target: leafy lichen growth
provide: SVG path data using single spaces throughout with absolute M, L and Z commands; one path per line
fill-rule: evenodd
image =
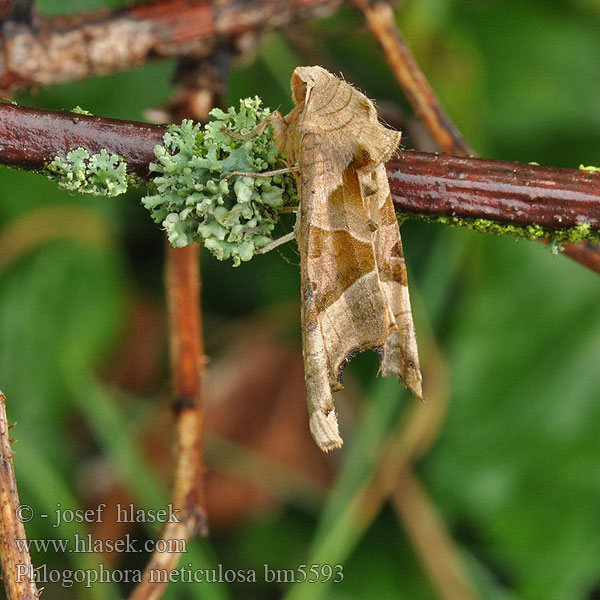
M 587 224 L 581 224 L 570 228 L 560 229 L 548 229 L 536 224 L 522 225 L 503 223 L 482 219 L 473 219 L 449 216 L 425 215 L 416 215 L 409 213 L 399 213 L 400 223 L 410 218 L 418 218 L 430 222 L 435 222 L 453 226 L 462 226 L 480 232 L 496 235 L 511 235 L 529 240 L 535 240 L 543 238 L 548 240 L 550 250 L 554 253 L 562 252 L 562 245 L 566 243 L 578 243 L 582 241 L 587 241 L 591 243 L 600 243 L 600 231 L 594 230 Z
M 71 109 L 71 113 L 72 112 L 79 114 L 90 116 L 94 114 L 78 105 Z
M 54 160 L 46 165 L 46 172 L 50 180 L 57 181 L 60 188 L 99 196 L 116 196 L 124 193 L 127 189 L 126 164 L 122 158 L 115 154 L 109 154 L 104 148 L 98 153 L 90 156 L 89 152 L 83 148 L 78 148 L 68 152 L 65 158 L 57 156 Z
M 592 166 L 585 166 L 582 164 L 579 165 L 579 170 L 584 170 L 586 171 L 600 173 L 600 167 Z
M 270 126 L 263 135 L 244 141 L 230 136 L 223 128 L 242 135 L 252 131 L 270 112 L 268 108 L 262 108 L 259 97 L 241 100 L 239 111 L 231 108 L 226 112 L 214 108 L 210 113 L 211 120 L 204 128 L 186 119 L 179 125 L 169 126 L 164 136 L 164 145 L 154 147 L 156 162 L 150 165 L 150 170 L 157 174 L 152 183 L 155 193 L 142 198 L 143 205 L 150 210 L 154 221 L 163 225 L 172 246 L 181 247 L 200 241 L 219 260 L 232 259 L 234 266 L 251 259 L 253 255 L 271 241 L 279 210 L 284 206 L 297 204 L 297 194 L 294 178 L 290 174 L 267 177 L 227 176 L 234 171 L 258 173 L 284 167 L 283 158 L 275 145 Z

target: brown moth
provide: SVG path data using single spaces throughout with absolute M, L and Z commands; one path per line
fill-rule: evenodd
M 332 393 L 341 389 L 343 368 L 353 355 L 367 349 L 376 349 L 380 355 L 382 376 L 396 375 L 417 397 L 422 398 L 421 376 L 400 235 L 384 164 L 398 150 L 401 134 L 380 124 L 373 103 L 355 88 L 318 66 L 296 68 L 291 79 L 291 89 L 295 106 L 287 116 L 269 120 L 273 124 L 276 144 L 299 168 L 300 209 L 295 232 L 299 247 L 301 273 L 303 345 L 310 429 L 318 446 L 325 451 L 341 446 L 343 441 L 339 434 Z

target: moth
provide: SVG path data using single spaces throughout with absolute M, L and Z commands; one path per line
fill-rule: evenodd
M 296 68 L 290 81 L 294 107 L 289 114 L 273 113 L 267 120 L 273 126 L 276 145 L 298 168 L 300 206 L 295 230 L 300 256 L 303 348 L 310 430 L 317 445 L 325 452 L 342 445 L 332 394 L 342 388 L 342 376 L 345 365 L 355 354 L 371 348 L 379 352 L 381 363 L 380 371 L 383 376 L 394 375 L 418 397 L 422 399 L 422 383 L 400 234 L 384 165 L 399 147 L 401 134 L 382 125 L 372 102 L 354 87 L 318 66 Z

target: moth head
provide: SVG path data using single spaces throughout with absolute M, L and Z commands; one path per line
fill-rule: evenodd
M 307 91 L 307 84 L 301 78 L 297 73 L 298 69 L 296 69 L 292 76 L 291 82 L 291 86 L 292 96 L 295 104 L 300 104 L 305 102 Z
M 308 94 L 310 90 L 314 85 L 314 80 L 310 74 L 310 70 L 314 67 L 299 67 L 294 70 L 291 81 L 291 87 L 293 99 L 296 104 L 304 104 L 308 99 Z
M 294 71 L 291 80 L 291 86 L 292 94 L 295 104 L 306 103 L 308 94 L 311 88 L 315 86 L 322 85 L 335 78 L 331 73 L 319 66 L 310 66 L 306 67 L 297 67 Z

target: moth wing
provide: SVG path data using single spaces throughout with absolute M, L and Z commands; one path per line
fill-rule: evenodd
M 332 394 L 341 388 L 343 367 L 353 355 L 367 349 L 380 349 L 386 357 L 385 346 L 391 333 L 397 328 L 390 290 L 381 282 L 375 245 L 376 239 L 369 206 L 363 199 L 358 172 L 348 167 L 341 173 L 329 169 L 330 159 L 322 153 L 319 135 L 305 134 L 303 144 L 301 207 L 298 236 L 301 264 L 303 343 L 311 431 L 318 445 L 325 450 L 340 446 L 342 441 L 339 435 Z
M 390 192 L 385 166 L 381 164 L 371 170 L 359 170 L 359 177 L 364 200 L 372 220 L 376 225 L 374 236 L 374 247 L 378 268 L 380 284 L 386 295 L 389 308 L 393 315 L 394 326 L 385 341 L 381 364 L 381 372 L 383 376 L 396 375 L 418 398 L 422 399 L 422 378 L 420 370 L 416 338 L 409 295 L 407 275 L 399 227 Z
M 318 445 L 325 451 L 341 445 L 332 393 L 342 387 L 342 374 L 345 363 L 356 353 L 368 349 L 378 349 L 382 358 L 381 371 L 384 376 L 394 374 L 418 396 L 422 397 L 420 372 L 400 235 L 383 163 L 397 148 L 402 134 L 386 128 L 378 122 L 375 107 L 364 95 L 319 67 L 300 67 L 293 73 L 292 86 L 296 107 L 288 117 L 288 142 L 298 160 L 302 177 L 300 210 L 297 233 L 301 258 L 303 345 L 311 433 Z
M 379 122 L 377 112 L 373 102 L 347 82 L 336 77 L 321 67 L 298 67 L 294 73 L 292 89 L 296 87 L 299 79 L 305 84 L 299 87 L 305 92 L 299 94 L 302 104 L 298 125 L 302 131 L 324 135 L 323 141 L 329 149 L 328 159 L 333 162 L 335 167 L 342 169 L 348 166 L 352 160 L 373 165 L 386 162 L 399 146 L 401 133 L 386 127 Z

